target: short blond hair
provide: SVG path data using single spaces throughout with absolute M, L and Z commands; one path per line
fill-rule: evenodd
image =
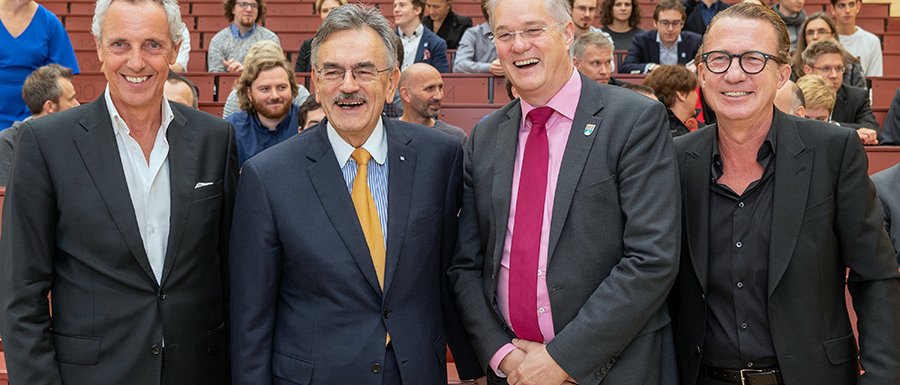
M 836 98 L 835 91 L 832 89 L 831 82 L 819 75 L 813 74 L 809 74 L 799 78 L 796 83 L 798 87 L 802 90 L 805 101 L 805 105 L 807 109 L 824 109 L 831 113 L 833 109 Z

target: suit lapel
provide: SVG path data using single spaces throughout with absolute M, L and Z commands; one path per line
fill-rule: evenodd
M 499 269 L 507 230 L 512 192 L 512 184 L 518 140 L 519 125 L 522 118 L 520 104 L 516 102 L 509 109 L 507 113 L 507 119 L 498 126 L 496 137 L 496 142 L 493 147 L 496 151 L 494 159 L 494 170 L 492 190 L 492 205 L 494 209 L 495 232 L 494 237 L 495 241 L 492 260 L 495 275 Z
M 416 150 L 410 145 L 411 139 L 403 129 L 389 119 L 383 119 L 388 141 L 388 157 L 393 159 L 387 163 L 389 168 L 388 179 L 388 208 L 386 258 L 384 292 L 387 293 L 398 266 L 409 218 L 410 207 L 413 199 L 413 185 L 416 168 Z
M 171 203 L 170 208 L 170 227 L 164 264 L 164 268 L 161 283 L 165 282 L 178 254 L 185 231 L 186 223 L 190 213 L 190 205 L 197 176 L 198 158 L 198 141 L 196 131 L 187 128 L 187 122 L 185 116 L 176 108 L 172 109 L 174 117 L 167 130 L 167 140 L 169 144 L 169 152 L 168 156 L 169 166 Z
M 306 169 L 312 185 L 326 213 L 345 246 L 370 285 L 376 292 L 381 293 L 381 288 L 378 282 L 370 254 L 359 221 L 332 148 L 327 136 L 326 121 L 324 120 L 309 134 L 313 136 L 311 145 L 312 149 L 306 156 L 314 163 Z
M 582 77 L 583 84 L 578 104 L 568 138 L 557 181 L 548 245 L 548 264 L 553 255 L 561 234 L 562 229 L 567 217 L 577 185 L 585 168 L 587 160 L 596 137 L 603 134 L 598 132 L 586 136 L 583 130 L 588 124 L 592 124 L 599 129 L 603 129 L 602 120 L 596 116 L 603 107 L 598 87 L 588 86 L 591 80 Z
M 811 178 L 813 156 L 803 145 L 796 124 L 776 109 L 772 129 L 776 129 L 776 153 L 773 207 L 769 256 L 768 294 L 770 297 L 785 272 L 793 254 L 804 216 Z
M 127 246 L 138 264 L 155 287 L 159 287 L 148 259 L 140 234 L 116 141 L 104 96 L 102 95 L 90 105 L 91 111 L 86 112 L 80 123 L 86 132 L 74 140 L 87 170 L 108 209 L 109 214 L 116 225 Z
M 712 125 L 701 130 L 695 144 L 686 150 L 681 159 L 685 163 L 681 168 L 683 181 L 684 211 L 686 219 L 687 245 L 693 269 L 705 293 L 707 287 L 709 240 L 709 205 L 710 183 L 710 168 L 713 142 L 717 126 Z

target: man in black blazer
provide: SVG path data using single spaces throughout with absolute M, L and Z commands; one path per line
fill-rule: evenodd
M 223 384 L 228 382 L 225 264 L 237 169 L 234 131 L 225 121 L 163 98 L 169 65 L 174 63 L 183 25 L 174 0 L 101 0 L 95 10 L 102 19 L 97 51 L 108 83 L 107 91 L 92 103 L 22 124 L 5 202 L 0 257 L 0 320 L 10 384 L 174 385 Z M 47 294 L 52 294 L 52 317 Z
M 473 22 L 470 17 L 456 14 L 452 11 L 450 0 L 426 0 L 426 7 L 429 13 L 421 20 L 424 26 L 446 41 L 447 49 L 457 49 L 460 41 L 465 31 L 473 26 Z
M 879 198 L 884 208 L 884 213 L 885 225 L 896 251 L 900 249 L 900 162 L 889 168 L 872 175 L 872 180 L 877 190 Z M 900 263 L 900 250 L 897 254 L 898 265 Z
M 461 379 L 482 377 L 450 295 L 446 275 L 456 238 L 463 156 L 461 145 L 455 138 L 426 127 L 389 119 L 381 113 L 385 100 L 393 95 L 399 76 L 391 26 L 376 8 L 349 3 L 332 11 L 313 40 L 313 82 L 327 119 L 245 162 L 236 202 L 231 245 L 232 383 L 251 385 L 284 384 L 447 385 L 446 348 L 449 343 Z
M 619 69 L 619 73 L 648 73 L 661 64 L 686 64 L 693 61 L 702 40 L 702 36 L 696 33 L 682 30 L 685 18 L 684 8 L 680 0 L 662 0 L 656 6 L 653 16 L 656 29 L 639 33 L 634 38 L 628 53 Z
M 675 318 L 678 363 L 682 384 L 816 384 L 835 385 L 900 383 L 900 276 L 891 243 L 883 227 L 882 211 L 867 174 L 866 155 L 854 132 L 834 125 L 787 115 L 773 107 L 776 90 L 790 78 L 789 39 L 782 20 L 770 8 L 738 3 L 715 16 L 705 36 L 703 61 L 698 67 L 701 86 L 718 118 L 717 123 L 675 139 L 684 203 L 682 256 L 678 279 L 669 304 Z M 849 288 L 859 327 L 859 351 L 849 317 L 845 288 Z

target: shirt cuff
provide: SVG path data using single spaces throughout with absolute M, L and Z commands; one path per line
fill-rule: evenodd
M 499 366 L 502 361 L 506 356 L 517 348 L 516 346 L 511 343 L 507 343 L 498 350 L 492 357 L 489 363 L 490 366 L 497 376 L 501 378 L 505 378 L 508 376 L 500 370 Z

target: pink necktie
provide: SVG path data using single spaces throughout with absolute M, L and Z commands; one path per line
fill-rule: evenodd
M 537 317 L 537 275 L 541 232 L 548 176 L 549 147 L 545 124 L 554 111 L 549 107 L 539 107 L 529 112 L 528 118 L 532 123 L 525 145 L 518 190 L 512 241 L 509 262 L 509 313 L 512 327 L 519 338 L 537 342 L 543 342 L 543 337 L 540 330 Z

